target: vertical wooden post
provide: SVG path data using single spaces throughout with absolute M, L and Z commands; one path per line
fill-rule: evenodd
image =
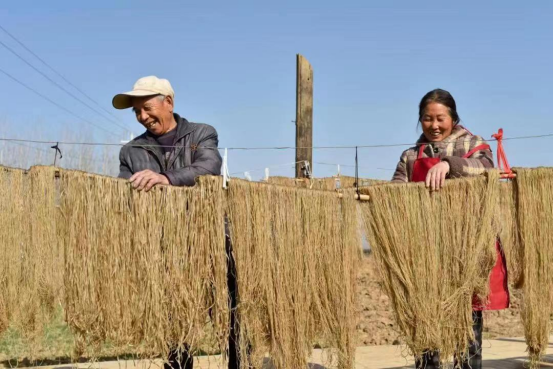
M 312 154 L 313 132 L 312 126 L 313 116 L 313 70 L 309 62 L 301 55 L 297 53 L 297 72 L 296 95 L 296 162 L 305 161 L 309 162 L 311 173 L 313 170 Z M 296 163 L 296 178 L 300 178 L 305 177 L 302 168 L 305 165 L 302 163 Z

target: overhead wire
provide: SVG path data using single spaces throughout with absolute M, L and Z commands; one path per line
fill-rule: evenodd
M 351 168 L 355 168 L 355 165 L 350 165 L 338 163 L 318 162 L 313 162 L 314 164 L 332 166 L 337 166 Z M 368 170 L 375 170 L 373 169 L 388 171 L 395 171 L 395 169 L 385 168 L 375 167 L 377 168 L 371 168 L 360 166 L 358 166 L 359 169 Z
M 252 169 L 243 171 L 239 171 L 231 173 L 230 175 L 242 174 L 246 172 L 251 172 L 262 171 L 266 169 L 266 168 L 273 169 L 271 168 L 276 168 L 288 166 L 295 166 L 296 164 L 304 162 L 305 161 L 299 161 L 295 162 L 282 164 L 279 164 L 266 166 L 262 168 Z
M 104 108 L 98 102 L 92 98 L 81 89 L 71 82 L 59 72 L 39 56 L 12 34 L 8 31 L 0 24 L 0 29 L 15 41 L 28 52 L 36 58 L 43 64 L 68 84 L 81 93 L 81 94 L 94 103 L 101 109 L 111 116 L 117 120 L 122 123 L 120 119 L 110 112 Z
M 30 67 L 45 78 L 51 83 L 70 96 L 101 116 L 106 119 L 107 119 L 120 128 L 130 133 L 129 129 L 119 124 L 115 121 L 97 110 L 79 98 L 59 84 L 54 80 L 34 66 L 23 57 L 7 45 L 4 42 L 0 41 L 0 45 L 1 45 Z
M 185 147 L 177 145 L 170 146 L 164 145 L 165 148 L 187 148 L 196 149 L 200 148 L 207 149 L 249 150 L 281 150 L 304 149 L 324 150 L 325 149 L 364 149 L 390 147 L 411 147 L 418 144 L 413 143 L 385 143 L 380 144 L 349 146 L 323 146 L 301 147 L 288 146 L 266 147 L 196 147 Z M 0 138 L 0 141 L 15 141 L 48 144 L 54 144 L 58 142 L 61 144 L 70 145 L 97 146 L 121 146 L 125 145 L 131 147 L 158 147 L 161 145 L 153 144 L 132 144 L 132 141 L 126 144 L 118 143 L 88 142 L 73 142 L 34 140 L 26 139 Z M 508 140 L 535 139 L 540 138 L 553 137 L 553 133 L 551 134 L 545 134 L 504 138 L 503 141 Z M 465 140 L 455 140 L 457 142 L 469 141 L 473 139 L 469 138 Z M 497 140 L 493 138 L 485 141 L 491 142 L 496 141 Z M 5 72 L 0 69 L 0 71 L 13 78 Z M 446 140 L 442 143 L 448 143 Z M 421 145 L 426 143 L 417 143 Z M 25 85 L 25 87 L 30 88 Z
M 96 157 L 85 156 L 83 155 L 75 156 L 68 154 L 63 153 L 63 158 L 67 158 L 75 160 L 84 160 L 99 163 L 108 163 L 112 164 L 119 163 L 119 161 L 107 159 L 100 159 Z M 8 142 L 8 144 L 13 144 L 31 149 L 45 153 L 49 154 L 53 153 L 52 149 L 46 149 L 35 147 L 36 146 L 27 145 L 21 142 Z
M 369 168 L 359 166 L 358 155 L 358 148 L 375 148 L 388 147 L 411 146 L 414 144 L 377 144 L 375 145 L 351 146 L 328 147 L 330 146 L 320 147 L 297 147 L 298 148 L 325 149 L 337 148 L 342 149 L 355 149 L 355 165 L 351 165 L 335 163 L 321 162 L 315 162 L 313 164 L 349 167 L 355 167 L 355 177 L 358 178 L 358 173 L 359 169 L 365 169 L 369 170 Z M 134 147 L 153 147 L 159 145 L 137 145 L 117 143 L 103 143 L 81 142 L 66 142 L 39 140 L 35 140 L 8 138 L 0 138 L 1 142 L 25 143 L 48 144 L 74 145 L 93 146 L 122 146 L 124 145 Z M 267 150 L 295 149 L 296 147 L 262 147 L 247 148 L 243 147 L 231 148 L 207 147 L 202 147 L 208 149 L 216 149 L 239 150 L 247 149 L 252 150 L 260 149 Z M 304 161 L 299 161 L 290 163 L 266 166 L 262 168 L 230 173 L 233 175 L 249 172 L 254 172 L 268 168 L 272 168 L 295 165 Z M 535 139 L 540 138 L 553 137 L 553 134 L 542 134 L 538 135 L 529 135 L 516 137 L 504 138 L 502 140 L 512 140 Z M 376 168 L 381 170 L 392 171 L 394 169 L 383 168 Z M 83 158 L 94 161 L 102 161 L 95 158 Z M 30 148 L 43 151 L 41 148 L 31 147 Z M 498 141 L 493 138 L 488 141 Z M 171 147 L 180 147 L 178 146 L 168 146 Z M 6 73 L 0 69 L 0 72 Z
M 98 125 L 93 122 L 82 117 L 72 111 L 57 103 L 51 99 L 39 92 L 29 86 L 16 78 L 7 72 L 0 68 L 0 73 L 2 73 L 17 83 L 21 85 L 52 104 L 69 114 L 93 126 L 98 129 L 116 136 L 120 135 L 116 133 L 103 127 Z M 41 142 L 39 141 L 26 141 L 29 142 Z M 13 140 L 11 141 L 18 141 L 18 140 Z M 19 140 L 20 142 L 25 140 Z M 55 143 L 54 141 L 49 143 Z

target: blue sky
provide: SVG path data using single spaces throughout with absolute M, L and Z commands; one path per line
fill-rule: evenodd
M 415 142 L 421 132 L 416 128 L 418 100 L 429 90 L 439 87 L 450 91 L 456 99 L 462 122 L 474 133 L 488 137 L 502 126 L 507 137 L 553 133 L 553 21 L 553 2 L 544 1 L 524 2 L 506 1 L 420 2 L 404 1 L 281 1 L 277 2 L 161 1 L 23 1 L 4 2 L 0 11 L 0 24 L 138 134 L 143 131 L 131 112 L 111 109 L 113 94 L 130 89 L 137 78 L 151 74 L 170 79 L 175 90 L 176 112 L 193 121 L 210 123 L 218 129 L 221 147 L 294 146 L 295 129 L 295 54 L 302 53 L 314 67 L 314 146 L 321 146 Z M 36 96 L 0 73 L 0 136 L 57 140 L 78 135 L 85 140 L 117 142 L 127 136 L 119 128 L 65 94 L 0 46 L 0 68 L 81 116 L 120 135 L 106 135 Z M 504 143 L 511 166 L 553 166 L 553 137 Z M 238 172 L 294 162 L 294 151 L 229 151 L 230 172 Z M 361 177 L 390 178 L 403 148 L 361 149 L 359 153 Z M 314 168 L 316 177 L 333 175 L 337 168 L 316 162 L 354 164 L 354 150 L 314 150 Z M 0 39 L 48 74 L 57 78 L 1 31 Z M 272 168 L 270 174 L 294 176 L 291 165 Z M 345 167 L 343 173 L 353 175 L 353 168 Z M 252 172 L 253 179 L 262 177 L 263 172 Z

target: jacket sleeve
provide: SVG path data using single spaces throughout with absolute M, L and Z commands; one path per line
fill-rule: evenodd
M 493 158 L 491 149 L 479 150 L 472 154 L 469 158 L 465 158 L 457 156 L 448 156 L 443 158 L 442 160 L 448 162 L 450 167 L 448 178 L 454 178 L 479 175 L 489 169 L 494 168 Z M 479 136 L 473 136 L 470 140 L 469 151 L 482 144 L 487 144 L 483 138 Z
M 133 173 L 127 161 L 127 157 L 125 154 L 126 149 L 127 148 L 123 147 L 120 152 L 119 157 L 120 164 L 120 168 L 118 177 L 120 178 L 129 179 L 133 174 Z
M 407 165 L 407 151 L 404 151 L 401 156 L 391 181 L 397 183 L 408 182 Z
M 218 135 L 216 131 L 213 127 L 207 125 L 201 128 L 202 132 L 193 157 L 193 163 L 189 166 L 163 172 L 173 186 L 194 186 L 196 178 L 202 175 L 220 175 L 221 169 L 222 159 L 218 150 Z

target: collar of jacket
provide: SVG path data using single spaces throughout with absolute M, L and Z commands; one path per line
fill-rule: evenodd
M 133 143 L 133 146 L 142 148 L 153 153 L 157 158 L 160 165 L 165 172 L 167 166 L 165 165 L 164 156 L 160 147 L 154 135 L 147 131 L 135 139 Z M 177 134 L 174 141 L 175 143 L 182 138 L 195 130 L 196 126 L 185 119 L 174 113 L 174 117 L 177 124 Z
M 174 113 L 174 117 L 177 124 L 177 134 L 175 138 L 175 142 L 179 140 L 194 130 L 193 124 L 192 124 L 184 118 L 179 116 L 178 114 Z M 157 141 L 154 135 L 147 131 L 142 135 L 135 139 L 135 144 L 140 145 L 158 145 Z

